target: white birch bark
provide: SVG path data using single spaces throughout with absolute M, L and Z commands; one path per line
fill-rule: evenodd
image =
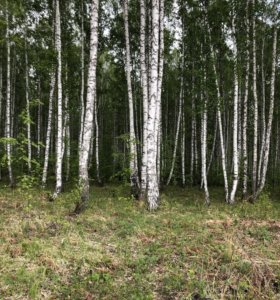
M 158 183 L 160 186 L 161 162 L 161 154 L 162 132 L 162 107 L 161 103 L 162 87 L 163 76 L 164 60 L 164 0 L 159 0 L 159 54 L 159 58 L 158 83 L 157 100 L 157 104 L 156 125 L 154 126 L 158 127 L 157 144 L 157 171 Z
M 157 113 L 158 95 L 158 83 L 159 51 L 159 0 L 152 0 L 152 27 L 151 34 L 152 38 L 151 43 L 151 50 L 150 73 L 149 109 L 148 118 L 148 123 L 147 130 L 148 128 L 147 145 L 147 175 L 148 179 L 147 190 L 147 198 L 150 210 L 154 210 L 158 207 L 159 197 L 159 191 L 157 171 L 157 137 L 159 129 L 156 122 Z
M 181 127 L 182 132 L 181 145 L 181 162 L 182 180 L 182 186 L 185 187 L 186 183 L 185 166 L 185 160 L 186 150 L 185 146 L 186 140 L 185 120 L 184 100 L 184 95 L 183 97 L 183 101 L 182 108 L 183 106 L 182 116 L 182 120 L 181 124 L 182 128 Z
M 179 137 L 180 128 L 181 124 L 182 109 L 183 99 L 183 95 L 184 81 L 183 77 L 184 61 L 184 44 L 183 46 L 182 56 L 181 71 L 181 78 L 180 83 L 181 81 L 180 89 L 179 106 L 179 110 L 177 120 L 176 130 L 175 139 L 175 143 L 173 153 L 172 162 L 170 171 L 166 185 L 168 186 L 170 182 L 173 175 L 175 165 L 177 149 Z
M 252 0 L 252 3 L 254 15 L 252 20 L 253 42 L 253 50 L 252 48 L 253 54 L 253 86 L 254 108 L 254 130 L 253 151 L 253 160 L 252 179 L 252 183 L 253 199 L 257 198 L 256 197 L 257 187 L 257 177 L 258 155 L 258 106 L 257 85 L 257 73 L 256 52 L 256 42 L 255 15 L 255 0 Z
M 269 110 L 267 127 L 266 134 L 265 146 L 264 149 L 263 164 L 261 176 L 260 187 L 259 185 L 256 197 L 257 196 L 262 192 L 266 182 L 266 176 L 268 167 L 269 157 L 270 148 L 271 136 L 273 119 L 274 109 L 275 87 L 276 66 L 277 56 L 277 28 L 278 27 L 274 26 L 273 40 L 272 65 L 271 84 L 270 89 L 271 87 L 270 94 L 270 105 Z
M 207 171 L 207 177 L 209 174 L 210 170 L 214 156 L 215 151 L 216 147 L 217 136 L 218 126 L 218 118 L 216 117 L 215 125 L 214 136 L 212 148 L 208 164 Z
M 69 180 L 70 170 L 71 149 L 70 133 L 70 123 L 69 104 L 69 95 L 68 86 L 69 88 L 68 81 L 68 73 L 67 66 L 66 64 L 65 80 L 66 84 L 65 97 L 65 101 L 64 105 L 65 109 L 64 122 L 64 143 L 66 151 L 66 171 L 65 180 L 67 181 Z
M 95 99 L 96 81 L 97 54 L 98 46 L 98 22 L 99 4 L 99 0 L 92 0 L 91 5 L 91 16 L 90 27 L 91 31 L 90 40 L 90 52 L 89 63 L 88 76 L 87 91 L 86 106 L 83 133 L 82 143 L 81 150 L 79 154 L 79 181 L 81 193 L 81 201 L 77 203 L 75 211 L 77 213 L 81 212 L 86 206 L 88 202 L 89 198 L 89 188 L 88 167 L 89 155 L 91 140 L 93 133 L 94 104 Z
M 226 158 L 224 142 L 223 126 L 222 122 L 221 107 L 221 97 L 219 85 L 218 80 L 218 76 L 216 66 L 215 55 L 212 43 L 210 27 L 209 26 L 208 19 L 206 22 L 209 39 L 210 53 L 212 62 L 212 66 L 214 73 L 215 80 L 215 84 L 217 96 L 217 102 L 218 100 L 217 107 L 217 113 L 219 129 L 220 144 L 221 150 L 222 167 L 223 171 L 224 180 L 225 198 L 226 202 L 230 201 L 229 200 L 229 196 L 228 179 L 227 175 Z
M 236 30 L 236 23 L 235 25 L 236 19 L 235 13 L 234 11 L 232 30 L 233 51 L 234 59 L 234 94 L 233 123 L 233 179 L 232 190 L 230 196 L 229 203 L 232 204 L 235 202 L 235 197 L 237 189 L 239 177 L 239 161 L 238 140 L 238 130 L 239 116 L 238 111 L 239 103 L 239 94 L 238 96 L 239 88 L 239 84 L 237 70 L 237 53 Z
M 130 181 L 132 190 L 135 195 L 137 194 L 137 190 L 139 187 L 138 173 L 137 158 L 137 152 L 136 141 L 134 115 L 133 96 L 132 92 L 131 75 L 131 65 L 130 42 L 129 32 L 128 17 L 128 0 L 124 0 L 123 10 L 124 16 L 125 29 L 126 51 L 126 67 L 127 87 L 128 91 L 129 113 L 129 137 L 130 159 Z
M 27 48 L 27 39 L 25 36 L 25 68 L 26 66 L 25 73 L 25 78 L 26 90 L 25 88 L 26 96 L 26 104 L 27 128 L 27 144 L 28 156 L 28 160 L 27 165 L 28 163 L 28 168 L 29 174 L 31 171 L 31 163 L 32 157 L 31 138 L 31 126 L 30 109 L 29 90 L 29 70 Z
M 50 89 L 49 100 L 48 119 L 47 126 L 46 138 L 45 151 L 44 162 L 42 180 L 42 186 L 44 187 L 46 186 L 48 167 L 49 158 L 51 139 L 52 117 L 53 113 L 53 102 L 54 94 L 56 79 L 55 72 L 52 72 L 51 75 Z
M 207 95 L 203 95 L 204 98 L 202 118 L 201 127 L 201 168 L 202 180 L 205 193 L 205 202 L 208 206 L 210 204 L 210 200 L 209 195 L 207 177 L 207 166 L 206 168 L 207 162 L 207 127 L 208 111 L 208 107 L 207 109 L 208 102 Z
M 262 83 L 262 126 L 261 143 L 261 147 L 259 160 L 258 171 L 258 178 L 257 176 L 258 182 L 258 186 L 260 185 L 262 168 L 263 158 L 265 144 L 266 130 L 266 116 L 265 118 L 266 112 L 266 104 L 265 87 L 266 83 L 265 83 L 264 64 L 264 40 L 263 38 L 262 53 L 262 63 L 261 67 Z
M 243 166 L 243 190 L 242 192 L 243 198 L 247 198 L 248 188 L 248 143 L 247 139 L 248 117 L 248 104 L 249 82 L 250 61 L 249 44 L 249 32 L 250 34 L 249 25 L 249 0 L 247 1 L 246 14 L 246 54 L 245 87 L 244 93 L 243 108 L 243 116 L 242 137 L 242 144 Z
M 195 141 L 194 143 L 195 137 L 195 107 L 194 90 L 194 83 L 193 81 L 194 79 L 192 75 L 192 101 L 191 99 L 192 104 L 191 105 L 192 109 L 192 113 L 191 130 L 191 153 L 190 170 L 190 177 L 191 185 L 193 185 L 194 169 L 194 163 Z
M 6 1 L 6 32 L 7 54 L 7 80 L 6 101 L 6 124 L 5 128 L 7 141 L 6 146 L 7 158 L 8 170 L 9 176 L 10 186 L 13 186 L 14 182 L 12 169 L 11 144 L 10 140 L 11 138 L 11 67 L 10 69 L 11 63 L 10 45 L 9 26 L 9 21 L 8 4 L 7 0 Z
M 100 167 L 99 150 L 99 125 L 98 118 L 97 101 L 97 97 L 96 100 L 94 102 L 95 106 L 94 109 L 94 113 L 95 131 L 96 135 L 95 140 L 95 150 L 96 168 L 96 172 L 97 180 L 98 184 L 101 184 L 100 171 Z M 96 95 L 96 90 L 95 93 Z
M 38 106 L 38 110 L 37 127 L 37 155 L 38 159 L 40 159 L 41 151 L 41 121 L 42 113 L 41 96 L 41 83 L 39 79 L 38 87 L 39 101 Z
M 54 200 L 60 192 L 61 194 L 62 186 L 62 171 L 63 149 L 63 126 L 62 91 L 62 71 L 61 36 L 61 26 L 60 5 L 59 0 L 56 0 L 56 6 L 55 39 L 55 48 L 57 56 L 57 129 L 56 152 L 56 185 L 55 190 L 53 196 Z
M 81 81 L 80 100 L 80 124 L 79 143 L 79 151 L 80 151 L 82 143 L 83 134 L 84 122 L 85 109 L 84 98 L 85 76 L 85 72 L 84 70 L 85 68 L 84 63 L 85 65 L 84 58 L 84 34 L 85 36 L 84 29 L 84 7 L 83 2 L 85 0 L 81 0 L 81 47 Z

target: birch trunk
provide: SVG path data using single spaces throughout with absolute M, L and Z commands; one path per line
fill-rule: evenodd
M 183 101 L 182 108 L 183 106 L 182 116 L 182 120 L 181 124 L 182 128 L 181 127 L 182 132 L 181 147 L 181 162 L 182 180 L 182 186 L 185 187 L 186 183 L 185 166 L 185 159 L 186 151 L 185 146 L 186 140 L 185 123 L 185 117 L 184 102 L 184 98 L 183 96 Z
M 98 46 L 98 22 L 99 4 L 99 0 L 92 0 L 91 5 L 91 18 L 90 27 L 91 31 L 90 40 L 90 53 L 88 75 L 87 94 L 85 115 L 83 133 L 82 141 L 81 150 L 79 154 L 79 181 L 81 193 L 81 197 L 80 201 L 76 204 L 75 212 L 78 213 L 85 209 L 87 205 L 89 198 L 89 188 L 88 167 L 89 155 L 91 139 L 93 132 L 94 103 L 95 99 L 96 81 L 97 54 Z
M 269 157 L 270 148 L 271 136 L 273 118 L 274 110 L 275 85 L 276 68 L 277 54 L 277 28 L 278 27 L 274 26 L 273 40 L 272 65 L 271 83 L 270 100 L 270 104 L 268 117 L 268 121 L 266 133 L 266 137 L 264 151 L 263 164 L 261 178 L 260 185 L 257 192 L 257 196 L 262 192 L 266 182 L 266 176 L 268 167 Z
M 27 161 L 28 167 L 28 171 L 30 174 L 31 170 L 32 151 L 31 146 L 31 125 L 30 110 L 29 91 L 29 70 L 27 48 L 27 39 L 25 36 L 25 68 L 26 66 L 25 72 L 26 96 L 26 104 L 27 128 L 27 138 L 28 158 L 28 163 Z
M 99 130 L 98 113 L 97 106 L 97 102 L 96 100 L 95 102 L 94 114 L 95 128 L 96 135 L 95 142 L 95 151 L 96 167 L 96 171 L 97 181 L 100 186 L 102 184 L 100 176 L 100 167 L 99 150 Z M 97 98 L 95 99 L 97 100 Z M 96 92 L 95 93 L 96 95 Z
M 223 126 L 222 122 L 221 107 L 221 97 L 219 85 L 218 80 L 218 76 L 216 67 L 215 56 L 213 47 L 212 42 L 210 29 L 209 25 L 208 20 L 206 22 L 209 39 L 210 51 L 211 58 L 212 62 L 212 66 L 214 73 L 217 98 L 218 103 L 217 104 L 217 113 L 219 129 L 220 144 L 221 150 L 222 167 L 223 171 L 224 180 L 225 198 L 226 202 L 230 201 L 229 200 L 229 196 L 228 179 L 227 175 L 226 158 L 224 142 Z
M 253 54 L 253 86 L 254 108 L 254 130 L 253 151 L 253 162 L 252 179 L 252 183 L 253 199 L 257 198 L 256 197 L 257 187 L 257 174 L 258 152 L 258 107 L 257 86 L 257 76 L 256 55 L 256 42 L 255 17 L 255 0 L 252 0 L 252 3 L 254 15 L 252 20 L 253 42 L 253 50 L 252 48 Z
M 84 14 L 84 4 L 83 6 L 84 0 L 81 0 L 81 82 L 80 101 L 80 124 L 79 143 L 79 152 L 81 149 L 83 134 L 84 122 L 84 118 L 85 112 L 84 95 L 85 79 L 84 68 L 85 70 L 84 61 Z
M 65 118 L 64 125 L 64 131 L 65 133 L 64 140 L 66 151 L 66 174 L 65 178 L 67 182 L 69 180 L 70 170 L 70 163 L 71 153 L 71 149 L 70 144 L 71 146 L 70 139 L 70 122 L 69 105 L 69 101 L 68 82 L 68 72 L 67 67 L 66 65 L 66 70 L 65 79 L 66 85 L 67 85 L 65 93 L 65 115 L 64 120 Z
M 55 74 L 53 71 L 51 74 L 50 91 L 49 100 L 48 119 L 47 126 L 46 139 L 45 152 L 44 163 L 42 179 L 42 186 L 44 187 L 46 186 L 48 167 L 49 157 L 51 141 L 51 131 L 52 125 L 53 105 L 53 100 L 55 87 L 56 79 Z
M 233 121 L 233 179 L 232 190 L 230 196 L 229 203 L 232 204 L 235 202 L 235 197 L 237 189 L 239 177 L 239 161 L 238 140 L 238 133 L 239 113 L 238 115 L 239 108 L 238 110 L 239 104 L 239 94 L 238 96 L 239 88 L 239 84 L 237 70 L 237 50 L 236 33 L 235 20 L 236 16 L 234 14 L 233 21 L 233 29 L 232 36 L 233 44 L 234 66 L 234 98 Z
M 205 193 L 205 201 L 208 206 L 210 203 L 208 187 L 207 176 L 207 171 L 206 167 L 207 163 L 206 159 L 207 157 L 207 125 L 208 111 L 207 107 L 208 103 L 208 98 L 207 100 L 208 95 L 204 95 L 203 112 L 202 116 L 201 129 L 201 168 L 202 180 Z
M 195 137 L 195 107 L 194 90 L 194 83 L 193 81 L 194 79 L 192 75 L 192 103 L 191 105 L 192 109 L 192 113 L 191 130 L 191 154 L 190 171 L 190 177 L 191 185 L 193 185 L 194 169 L 194 159 L 195 141 L 194 143 Z
M 182 107 L 183 101 L 183 93 L 184 81 L 183 77 L 184 63 L 184 44 L 183 47 L 182 55 L 181 74 L 181 78 L 180 82 L 181 82 L 180 88 L 179 107 L 179 111 L 177 119 L 176 131 L 175 136 L 175 143 L 173 153 L 171 168 L 166 185 L 168 186 L 170 182 L 173 175 L 176 159 L 177 148 L 178 144 L 180 128 L 181 124 Z
M 248 188 L 248 143 L 247 139 L 248 115 L 248 103 L 249 81 L 250 63 L 249 42 L 249 37 L 250 39 L 249 32 L 250 34 L 249 25 L 249 1 L 247 1 L 246 14 L 246 62 L 245 87 L 243 105 L 243 116 L 242 137 L 242 143 L 243 165 L 243 190 L 242 192 L 243 198 L 247 198 Z
M 214 156 L 215 151 L 216 147 L 217 134 L 218 128 L 218 118 L 216 117 L 215 125 L 214 136 L 212 148 L 210 156 L 208 165 L 207 170 L 207 177 L 209 174 L 210 170 Z
M 7 141 L 6 145 L 7 159 L 8 168 L 10 185 L 12 187 L 14 184 L 13 174 L 12 170 L 11 143 L 10 138 L 11 140 L 11 77 L 11 72 L 10 68 L 11 64 L 10 43 L 9 30 L 9 21 L 8 4 L 7 0 L 6 1 L 6 32 L 7 54 L 7 80 L 6 101 L 6 124 L 5 128 Z
M 55 199 L 60 192 L 61 194 L 62 186 L 62 171 L 63 149 L 63 123 L 62 100 L 62 68 L 61 45 L 61 24 L 60 9 L 60 5 L 59 0 L 56 0 L 56 16 L 55 29 L 56 27 L 55 34 L 55 48 L 57 56 L 57 98 L 57 130 L 56 153 L 56 185 L 54 193 L 52 198 Z
M 261 143 L 261 147 L 259 160 L 258 171 L 258 186 L 260 185 L 262 168 L 263 159 L 265 143 L 266 131 L 266 116 L 265 118 L 266 111 L 265 113 L 266 107 L 265 87 L 264 62 L 264 40 L 263 38 L 262 53 L 262 64 L 261 68 L 262 80 L 262 128 Z
M 41 151 L 41 121 L 42 113 L 41 96 L 41 83 L 39 78 L 38 89 L 39 98 L 38 109 L 37 127 L 37 154 L 38 160 L 40 159 Z
M 164 58 L 164 0 L 159 0 L 159 54 L 158 81 L 157 102 L 156 127 L 158 127 L 157 144 L 157 173 L 158 183 L 160 186 L 161 162 L 161 154 L 162 132 L 162 111 L 161 107 L 162 107 L 161 103 L 162 85 L 163 78 Z
M 154 210 L 158 207 L 159 197 L 159 191 L 157 171 L 157 137 L 159 130 L 156 123 L 158 99 L 158 83 L 159 53 L 159 0 L 152 0 L 152 28 L 151 35 L 152 35 L 151 46 L 150 76 L 149 110 L 148 117 L 148 123 L 147 127 L 148 131 L 147 142 L 147 175 L 148 179 L 147 190 L 147 198 L 150 210 Z
M 125 28 L 126 52 L 126 67 L 127 87 L 128 91 L 129 111 L 129 137 L 130 159 L 130 180 L 132 193 L 137 197 L 139 185 L 138 175 L 137 158 L 136 136 L 135 131 L 134 112 L 133 99 L 131 79 L 131 65 L 130 42 L 129 32 L 128 17 L 128 0 L 124 0 L 124 4 L 123 8 Z

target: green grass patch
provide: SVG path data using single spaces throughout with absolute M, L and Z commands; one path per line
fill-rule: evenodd
M 54 203 L 50 203 L 46 192 L 35 190 L 26 191 L 3 189 L 0 195 L 0 299 L 201 299 L 279 299 L 280 287 L 280 203 L 265 195 L 254 205 L 241 201 L 230 207 L 223 202 L 223 191 L 219 189 L 211 189 L 212 203 L 210 207 L 204 206 L 204 194 L 198 189 L 183 189 L 171 187 L 163 192 L 161 198 L 161 205 L 158 211 L 151 213 L 142 205 L 131 198 L 127 189 L 123 187 L 108 186 L 101 188 L 93 188 L 89 208 L 81 215 L 74 217 L 69 213 L 74 209 L 78 194 L 75 190 L 62 194 Z

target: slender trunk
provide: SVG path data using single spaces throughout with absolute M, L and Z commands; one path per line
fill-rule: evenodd
M 249 1 L 247 1 L 246 14 L 246 62 L 245 87 L 243 105 L 243 116 L 242 137 L 242 143 L 243 165 L 243 193 L 242 191 L 243 198 L 247 198 L 248 186 L 248 149 L 247 138 L 248 116 L 248 104 L 249 82 L 250 61 L 249 46 L 249 11 L 248 13 L 249 7 Z
M 32 150 L 31 147 L 31 125 L 30 110 L 29 91 L 29 72 L 28 57 L 27 50 L 28 52 L 27 45 L 27 39 L 25 36 L 25 68 L 26 66 L 25 74 L 26 94 L 26 104 L 27 128 L 27 138 L 28 158 L 28 163 L 27 161 L 28 167 L 28 171 L 30 174 L 31 170 Z
M 65 82 L 66 82 L 65 101 L 65 109 L 64 126 L 65 130 L 64 128 L 65 135 L 64 140 L 66 151 L 66 174 L 65 178 L 67 182 L 69 180 L 70 170 L 70 165 L 71 151 L 70 144 L 71 146 L 70 139 L 70 121 L 69 108 L 69 104 L 68 79 L 68 74 L 67 65 L 66 67 Z
M 57 91 L 58 95 L 57 104 L 57 130 L 56 153 L 56 185 L 55 190 L 53 196 L 54 200 L 60 192 L 61 194 L 62 186 L 62 171 L 63 149 L 63 122 L 62 99 L 62 59 L 61 54 L 62 56 L 61 49 L 61 24 L 60 9 L 60 5 L 59 0 L 56 0 L 56 16 L 55 29 L 56 27 L 55 34 L 55 46 L 57 57 Z
M 194 179 L 193 181 L 194 175 L 194 150 L 195 142 L 194 144 L 195 134 L 195 108 L 194 89 L 194 78 L 192 75 L 192 91 L 191 108 L 192 108 L 191 112 L 192 116 L 191 127 L 191 149 L 190 174 L 190 180 L 192 186 L 194 181 Z
M 45 155 L 44 159 L 44 163 L 42 179 L 42 186 L 44 187 L 46 186 L 49 157 L 51 141 L 51 134 L 52 122 L 53 106 L 53 102 L 55 86 L 56 81 L 55 72 L 52 72 L 51 74 L 50 91 L 49 100 L 48 119 L 46 136 Z
M 264 150 L 263 164 L 260 185 L 257 192 L 257 196 L 261 193 L 264 188 L 266 181 L 266 177 L 269 159 L 270 146 L 271 138 L 272 124 L 273 120 L 274 108 L 275 86 L 276 67 L 277 55 L 277 28 L 275 24 L 274 28 L 273 39 L 272 66 L 271 83 L 270 100 L 270 104 L 268 117 L 268 121 L 266 133 L 265 147 Z
M 100 167 L 99 150 L 99 131 L 98 114 L 97 106 L 97 102 L 96 100 L 95 103 L 94 113 L 95 129 L 96 133 L 95 144 L 95 150 L 96 168 L 96 172 L 97 180 L 98 184 L 101 184 L 100 171 Z M 96 99 L 97 100 L 97 96 Z
M 217 134 L 218 128 L 218 118 L 216 117 L 215 125 L 214 136 L 212 148 L 208 164 L 207 171 L 207 177 L 209 174 L 210 170 L 213 160 L 216 147 Z
M 205 193 L 205 201 L 208 206 L 210 203 L 208 187 L 207 176 L 206 166 L 207 164 L 207 129 L 208 109 L 207 107 L 208 103 L 208 95 L 203 95 L 204 98 L 202 118 L 201 127 L 201 168 L 202 180 Z
M 88 165 L 90 146 L 91 140 L 93 133 L 93 127 L 94 107 L 96 84 L 97 51 L 98 49 L 98 22 L 99 4 L 99 0 L 92 0 L 91 11 L 91 18 L 90 27 L 91 31 L 90 40 L 90 53 L 88 74 L 87 95 L 85 115 L 82 141 L 81 150 L 79 154 L 79 181 L 81 193 L 81 200 L 76 204 L 75 212 L 78 213 L 85 209 L 88 203 L 89 197 L 89 186 L 88 169 Z
M 224 141 L 223 126 L 222 122 L 221 105 L 221 97 L 219 85 L 218 80 L 218 76 L 216 66 L 214 50 L 213 48 L 210 29 L 209 24 L 207 19 L 207 27 L 209 39 L 210 51 L 211 58 L 212 62 L 212 66 L 214 73 L 215 80 L 215 84 L 217 96 L 217 102 L 218 100 L 217 107 L 217 113 L 219 129 L 219 132 L 221 152 L 222 166 L 224 179 L 225 199 L 227 203 L 229 199 L 229 197 L 228 180 L 227 175 L 226 156 L 225 151 Z
M 11 135 L 11 80 L 10 76 L 11 71 L 10 68 L 11 62 L 10 47 L 9 26 L 8 0 L 6 0 L 6 27 L 7 25 L 6 32 L 7 54 L 7 80 L 6 101 L 6 134 L 7 142 L 6 146 L 7 156 L 7 160 L 9 176 L 10 186 L 13 186 L 14 182 L 12 168 L 11 146 L 11 141 L 10 143 Z
M 257 198 L 256 197 L 257 187 L 257 174 L 258 152 L 258 107 L 257 86 L 257 75 L 256 54 L 256 42 L 255 15 L 255 0 L 252 0 L 253 10 L 254 14 L 252 22 L 253 38 L 253 50 L 252 48 L 253 54 L 253 86 L 254 108 L 254 131 L 253 152 L 253 162 L 252 179 L 252 183 L 253 199 Z
M 81 81 L 80 100 L 80 124 L 79 143 L 79 152 L 81 149 L 83 135 L 84 121 L 85 110 L 84 99 L 85 74 L 84 73 L 85 66 L 84 68 L 84 10 L 83 1 L 85 0 L 81 0 Z
M 38 107 L 38 111 L 37 128 L 37 155 L 38 159 L 40 159 L 41 151 L 41 118 L 42 114 L 41 97 L 41 85 L 40 80 L 39 78 L 38 88 L 39 100 Z
M 152 23 L 152 37 L 151 43 L 150 80 L 149 103 L 148 123 L 147 127 L 148 131 L 147 142 L 147 175 L 148 179 L 147 190 L 147 198 L 150 210 L 154 210 L 158 207 L 159 197 L 159 191 L 157 171 L 157 137 L 159 130 L 157 122 L 156 123 L 158 104 L 158 78 L 159 74 L 158 70 L 159 64 L 159 0 L 152 0 L 152 17 L 151 15 Z
M 130 178 L 131 188 L 134 195 L 137 196 L 138 192 L 139 184 L 138 176 L 137 155 L 136 139 L 135 132 L 134 110 L 133 101 L 132 87 L 131 80 L 131 65 L 130 42 L 129 34 L 128 15 L 128 0 L 124 0 L 124 4 L 123 8 L 125 28 L 126 50 L 126 67 L 127 87 L 128 91 L 129 111 L 129 136 L 130 158 Z
M 266 111 L 265 113 L 266 107 L 265 87 L 264 62 L 264 40 L 263 38 L 262 53 L 262 64 L 261 68 L 262 80 L 262 128 L 261 143 L 261 147 L 259 160 L 258 171 L 258 185 L 260 185 L 262 168 L 263 158 L 265 145 L 266 129 L 266 116 L 265 118 Z
M 173 175 L 175 165 L 177 149 L 179 137 L 180 128 L 181 124 L 182 109 L 183 101 L 183 96 L 184 80 L 183 76 L 184 64 L 184 44 L 183 47 L 182 55 L 181 76 L 181 81 L 180 79 L 181 84 L 180 88 L 179 107 L 179 111 L 177 119 L 176 131 L 175 136 L 175 143 L 173 153 L 171 168 L 166 185 L 170 185 L 169 184 Z
M 164 59 L 164 0 L 159 0 L 159 55 L 158 77 L 157 105 L 156 122 L 155 126 L 159 128 L 158 130 L 157 141 L 157 171 L 158 183 L 160 186 L 160 179 L 161 171 L 160 167 L 161 163 L 161 154 L 162 132 L 162 106 L 161 102 L 162 86 L 163 77 Z
M 239 94 L 238 96 L 239 88 L 239 84 L 237 70 L 237 53 L 236 30 L 235 24 L 236 18 L 236 17 L 234 14 L 233 21 L 233 30 L 232 37 L 233 43 L 234 65 L 234 98 L 233 121 L 233 179 L 232 190 L 230 196 L 229 203 L 232 204 L 235 202 L 235 197 L 237 189 L 239 177 L 239 161 L 238 140 L 238 135 L 239 113 L 238 115 L 239 109 L 238 110 L 239 104 Z
M 181 144 L 181 162 L 182 180 L 182 185 L 184 188 L 186 183 L 185 166 L 185 159 L 186 151 L 185 146 L 186 140 L 185 123 L 185 118 L 184 101 L 184 95 L 183 97 L 183 101 L 182 108 L 183 106 L 182 116 L 182 120 L 181 124 L 182 128 L 181 129 L 182 133 Z

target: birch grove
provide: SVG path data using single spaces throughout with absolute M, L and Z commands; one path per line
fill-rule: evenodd
M 95 192 L 96 185 L 122 185 L 131 199 L 142 200 L 150 211 L 158 209 L 162 192 L 180 184 L 185 195 L 192 189 L 201 187 L 208 205 L 214 188 L 221 190 L 222 200 L 229 204 L 244 201 L 256 202 L 268 192 L 276 190 L 280 183 L 279 100 L 279 2 L 247 0 L 193 2 L 156 0 L 88 1 L 40 1 L 35 6 L 31 0 L 18 2 L 4 1 L 0 8 L 0 140 L 1 180 L 13 187 L 28 182 L 32 185 L 40 185 L 47 190 L 55 186 L 49 199 L 54 200 L 70 186 L 77 190 L 76 213 L 82 212 L 89 202 L 91 190 Z

